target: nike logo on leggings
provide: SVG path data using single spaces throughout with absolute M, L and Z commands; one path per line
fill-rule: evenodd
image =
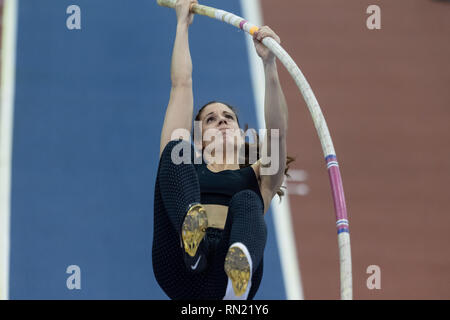
M 192 270 L 196 270 L 198 266 L 200 260 L 202 256 L 199 256 L 199 257 L 196 263 L 193 265 L 191 267 Z

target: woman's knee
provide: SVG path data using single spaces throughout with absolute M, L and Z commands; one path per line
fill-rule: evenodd
M 233 210 L 234 209 L 241 208 L 247 212 L 253 212 L 263 214 L 263 205 L 260 197 L 252 190 L 246 189 L 234 194 L 229 203 L 229 208 Z
M 232 198 L 229 205 L 230 221 L 232 225 L 232 228 L 230 241 L 233 242 L 238 240 L 250 248 L 251 253 L 257 255 L 254 257 L 261 257 L 263 253 L 267 237 L 267 226 L 264 217 L 263 205 L 260 197 L 253 190 L 244 190 L 235 194 Z
M 172 140 L 167 143 L 163 150 L 161 156 L 161 160 L 171 160 L 174 164 L 187 163 L 191 163 L 194 155 L 194 151 L 193 147 L 190 142 L 182 139 L 178 139 L 176 140 Z

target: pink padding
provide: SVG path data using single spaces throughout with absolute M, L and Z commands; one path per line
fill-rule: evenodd
M 338 166 L 331 166 L 328 170 L 330 181 L 332 192 L 333 200 L 335 208 L 336 216 L 336 220 L 347 219 L 347 215 L 346 206 L 343 188 L 342 181 L 340 173 Z

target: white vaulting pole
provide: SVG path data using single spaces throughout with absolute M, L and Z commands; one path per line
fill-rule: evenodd
M 340 281 L 341 285 L 340 292 L 341 299 L 350 301 L 353 297 L 352 286 L 352 271 L 349 226 L 342 181 L 336 155 L 329 131 L 321 109 L 315 96 L 309 84 L 299 68 L 286 51 L 272 38 L 266 37 L 261 41 L 265 46 L 275 54 L 277 58 L 281 61 L 292 77 L 300 91 L 311 115 L 321 144 L 329 176 L 335 210 L 336 224 L 338 236 L 338 242 L 340 261 Z M 252 35 L 259 30 L 259 27 L 238 16 L 223 10 L 193 3 L 191 6 L 191 12 L 201 15 L 210 17 L 230 24 Z M 177 0 L 157 0 L 159 5 L 174 8 Z

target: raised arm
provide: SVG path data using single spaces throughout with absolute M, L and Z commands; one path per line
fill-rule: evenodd
M 254 36 L 254 43 L 258 54 L 261 58 L 264 66 L 265 76 L 265 99 L 264 110 L 267 133 L 264 140 L 264 148 L 268 148 L 271 155 L 270 146 L 271 146 L 270 139 L 277 139 L 279 147 L 279 156 L 276 160 L 279 162 L 279 167 L 275 174 L 265 175 L 261 172 L 260 176 L 261 182 L 261 192 L 264 197 L 266 208 L 273 197 L 280 188 L 284 179 L 284 173 L 286 166 L 286 143 L 288 110 L 286 101 L 280 83 L 277 69 L 276 58 L 270 50 L 265 47 L 260 41 L 265 37 L 270 36 L 280 44 L 280 38 L 268 27 L 264 25 Z M 279 135 L 271 135 L 271 129 L 279 129 Z
M 188 31 L 190 25 L 193 21 L 194 14 L 189 12 L 190 5 L 198 2 L 191 0 L 178 0 L 175 9 L 176 9 L 177 21 L 176 35 L 173 49 L 171 67 L 171 79 L 172 85 L 169 102 L 167 107 L 161 134 L 160 149 L 160 155 L 167 144 L 171 139 L 172 132 L 177 129 L 185 129 L 190 133 L 192 125 L 193 105 L 192 74 L 192 62 L 189 47 Z

